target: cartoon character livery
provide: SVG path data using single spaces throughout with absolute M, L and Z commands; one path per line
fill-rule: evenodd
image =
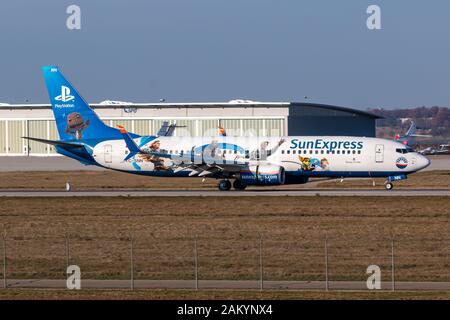
M 59 134 L 61 140 L 48 140 L 31 137 L 25 138 L 44 143 L 54 145 L 58 153 L 77 160 L 87 165 L 94 165 L 129 173 L 152 176 L 179 177 L 207 177 L 219 179 L 218 189 L 224 191 L 232 189 L 243 190 L 248 186 L 263 186 L 306 183 L 310 177 L 386 177 L 385 189 L 393 189 L 392 181 L 406 179 L 407 175 L 429 166 L 429 160 L 401 143 L 389 140 L 373 138 L 333 136 L 313 137 L 235 137 L 224 134 L 213 137 L 177 137 L 170 135 L 143 136 L 128 132 L 124 127 L 113 128 L 105 125 L 74 88 L 64 77 L 57 66 L 45 66 L 43 71 Z

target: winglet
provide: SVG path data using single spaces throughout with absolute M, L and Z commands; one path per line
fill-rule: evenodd
M 119 130 L 121 134 L 123 134 L 127 133 L 126 129 L 121 125 L 117 125 L 117 127 Z
M 142 152 L 141 150 L 135 142 L 131 137 L 124 127 L 120 125 L 117 125 L 118 128 L 123 137 L 128 148 L 130 152 L 124 160 L 126 161 L 127 160 L 131 158 L 135 155 Z

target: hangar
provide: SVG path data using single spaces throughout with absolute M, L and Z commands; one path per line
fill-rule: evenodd
M 227 135 L 252 136 L 266 136 L 295 135 L 305 136 L 316 135 L 341 135 L 375 137 L 375 122 L 379 117 L 370 113 L 354 109 L 321 104 L 297 102 L 258 102 L 246 100 L 234 100 L 224 103 L 134 103 L 115 101 L 104 101 L 100 103 L 90 105 L 109 126 L 123 125 L 130 131 L 142 135 L 155 134 L 165 120 L 183 127 L 176 129 L 175 136 L 212 136 L 217 135 L 219 126 L 225 127 Z M 58 140 L 58 135 L 50 104 L 0 104 L 0 156 L 9 155 L 13 156 L 24 155 L 48 156 L 57 154 L 52 146 L 20 138 L 26 136 L 54 140 Z

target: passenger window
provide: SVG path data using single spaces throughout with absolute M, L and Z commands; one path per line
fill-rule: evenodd
M 361 154 L 361 150 L 358 150 L 358 154 Z
M 340 150 L 337 150 L 337 154 L 340 154 Z
M 285 150 L 282 150 L 281 153 L 284 154 L 285 154 Z
M 324 154 L 324 150 L 321 150 L 321 154 Z
M 309 153 L 312 154 L 313 152 L 313 150 L 310 150 Z
M 296 150 L 293 150 L 293 154 L 296 154 Z
M 290 154 L 290 150 L 287 150 L 287 154 Z

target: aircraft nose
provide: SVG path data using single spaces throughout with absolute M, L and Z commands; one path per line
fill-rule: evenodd
M 422 155 L 419 155 L 417 160 L 418 164 L 419 170 L 423 169 L 429 166 L 431 162 L 428 158 Z

